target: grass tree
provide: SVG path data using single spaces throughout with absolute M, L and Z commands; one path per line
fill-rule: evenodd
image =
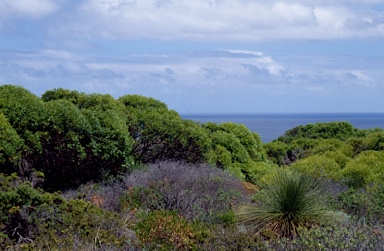
M 278 170 L 260 184 L 261 189 L 257 195 L 258 200 L 255 205 L 250 205 L 242 207 L 237 213 L 239 223 L 244 225 L 248 230 L 253 232 L 272 231 L 279 237 L 286 237 L 291 238 L 295 236 L 300 227 L 307 228 L 322 221 L 327 218 L 328 214 L 326 207 L 327 193 L 325 189 L 318 180 L 316 180 L 305 174 L 297 172 L 289 172 L 285 170 Z

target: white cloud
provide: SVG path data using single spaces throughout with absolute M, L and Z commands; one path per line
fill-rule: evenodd
M 193 112 L 204 111 L 204 107 L 209 111 L 229 111 L 236 109 L 244 112 L 251 111 L 253 105 L 261 105 L 266 112 L 271 106 L 278 110 L 280 100 L 288 99 L 298 107 L 311 99 L 328 104 L 332 99 L 336 103 L 343 99 L 351 103 L 343 105 L 353 110 L 355 100 L 365 100 L 370 101 L 364 107 L 369 112 L 369 104 L 376 104 L 382 88 L 376 84 L 382 79 L 380 64 L 368 58 L 353 58 L 334 56 L 307 56 L 293 57 L 284 62 L 258 51 L 234 50 L 219 50 L 169 55 L 117 55 L 110 57 L 87 55 L 80 56 L 64 51 L 44 50 L 34 53 L 10 53 L 2 52 L 0 60 L 0 80 L 4 83 L 20 84 L 38 94 L 50 89 L 60 87 L 86 92 L 109 93 L 116 97 L 131 93 L 153 97 L 166 103 L 173 109 L 183 111 L 188 110 Z M 313 107 L 309 106 L 301 108 L 310 112 Z M 327 106 L 332 107 L 331 103 Z
M 58 9 L 58 4 L 53 0 L 2 0 L 0 3 L 0 15 L 4 17 L 25 17 L 38 18 L 46 16 L 51 14 Z
M 232 88 L 257 86 L 261 88 L 281 88 L 281 86 L 289 86 L 301 89 L 310 89 L 314 90 L 331 89 L 343 82 L 349 86 L 365 86 L 371 88 L 375 87 L 376 73 L 371 71 L 372 67 L 368 67 L 367 62 L 362 59 L 351 65 L 343 64 L 336 69 L 332 58 L 328 59 L 323 57 L 315 58 L 313 56 L 306 60 L 300 59 L 290 59 L 294 64 L 279 63 L 272 57 L 256 51 L 234 50 L 223 50 L 170 55 L 150 55 L 136 56 L 124 55 L 106 58 L 97 56 L 77 56 L 64 51 L 45 50 L 32 54 L 13 54 L 9 60 L 5 54 L 1 63 L 0 77 L 8 82 L 23 81 L 50 82 L 54 80 L 65 84 L 71 82 L 83 91 L 87 91 L 84 84 L 92 82 L 93 90 L 99 83 L 106 92 L 105 83 L 110 87 L 108 92 L 119 94 L 121 86 L 127 86 L 132 90 L 149 95 L 157 95 L 162 92 L 183 92 L 190 86 L 203 90 L 225 86 Z M 312 63 L 310 65 L 306 64 L 309 59 Z M 361 69 L 356 66 L 362 64 Z
M 267 1 L 225 0 L 217 1 L 195 0 L 162 1 L 156 0 L 89 0 L 83 3 L 73 26 L 90 36 L 131 39 L 136 38 L 146 38 L 172 40 L 177 39 L 190 39 L 204 41 L 252 41 L 280 39 L 320 39 L 377 36 L 381 36 L 382 20 L 368 17 L 370 15 L 380 15 L 379 11 L 370 8 L 378 1 L 353 1 L 353 5 L 349 6 L 347 1 L 318 1 L 310 3 L 304 0 L 292 1 Z M 87 24 L 79 28 L 80 19 Z M 364 29 L 360 24 L 365 23 Z

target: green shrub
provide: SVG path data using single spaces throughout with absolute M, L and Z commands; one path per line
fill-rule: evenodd
M 256 133 L 250 131 L 245 125 L 233 123 L 231 122 L 226 122 L 228 123 L 223 123 L 219 125 L 220 130 L 230 133 L 236 136 L 236 137 L 240 142 L 247 152 L 250 158 L 254 161 L 263 161 L 265 158 L 263 146 L 260 136 Z
M 351 188 L 341 193 L 338 197 L 341 209 L 347 213 L 353 215 L 373 221 L 380 221 L 384 216 L 383 208 L 384 204 L 384 188 L 381 186 L 377 186 L 375 187 L 371 187 L 367 190 L 363 189 L 357 189 Z
M 384 185 L 384 151 L 373 151 L 369 150 L 361 153 L 357 156 L 351 161 L 347 163 L 346 167 L 340 172 L 340 175 L 347 180 L 348 185 L 357 188 L 365 187 L 368 185 L 372 185 L 376 184 L 380 185 Z
M 247 166 L 245 170 L 243 170 L 243 172 L 246 176 L 245 180 L 254 184 L 257 184 L 264 176 L 269 174 L 277 170 L 278 166 L 276 164 L 269 162 L 250 162 Z
M 352 124 L 345 122 L 330 122 L 326 123 L 322 123 L 308 124 L 304 126 L 302 125 L 296 127 L 285 132 L 283 136 L 279 137 L 278 140 L 287 143 L 289 143 L 296 139 L 302 138 L 321 139 L 328 139 L 332 138 L 336 139 L 345 140 L 350 137 L 352 137 L 358 134 L 358 130 L 352 126 Z
M 249 131 L 245 126 L 232 123 L 224 123 L 220 124 L 208 123 L 202 126 L 206 129 L 211 140 L 212 144 L 207 160 L 211 164 L 213 164 L 225 170 L 227 170 L 241 179 L 245 179 L 248 172 L 247 168 L 250 167 L 252 162 L 265 161 L 265 154 L 260 137 L 256 134 Z
M 123 114 L 124 109 L 124 105 L 114 99 L 111 95 L 105 94 L 89 94 L 58 88 L 59 89 L 48 90 L 43 94 L 41 99 L 46 102 L 56 100 L 65 100 L 70 102 L 77 106 L 81 110 L 85 109 L 102 111 L 113 110 L 116 112 L 122 112 Z
M 4 115 L 13 129 L 16 131 L 20 138 L 25 144 L 20 146 L 23 148 L 20 164 L 15 166 L 16 168 L 12 169 L 11 172 L 17 172 L 20 174 L 28 175 L 28 174 L 34 166 L 36 155 L 42 153 L 42 148 L 40 140 L 41 134 L 45 125 L 46 118 L 43 103 L 39 98 L 20 86 L 6 85 L 2 85 L 0 88 L 0 110 Z M 17 140 L 14 136 L 12 140 Z M 9 131 L 7 132 L 16 135 Z M 15 157 L 17 158 L 17 153 Z
M 341 168 L 337 162 L 331 158 L 326 156 L 318 155 L 314 155 L 307 158 L 298 161 L 292 164 L 289 168 L 296 171 L 305 172 L 311 175 L 312 177 L 317 178 L 324 177 L 332 179 L 337 180 L 339 179 L 338 174 Z
M 192 163 L 196 163 L 204 161 L 209 151 L 210 144 L 210 139 L 207 135 L 206 131 L 197 124 L 191 121 L 184 121 L 175 111 L 171 110 L 163 103 L 154 99 L 136 95 L 125 95 L 118 99 L 125 107 L 128 124 L 128 128 L 135 142 L 132 153 L 135 159 L 143 163 L 151 163 L 162 160 L 181 161 L 187 161 Z
M 12 167 L 16 165 L 21 161 L 22 151 L 24 147 L 24 143 L 12 126 L 9 123 L 6 117 L 0 111 L 0 165 L 1 171 L 14 171 Z
M 279 165 L 284 165 L 285 163 L 285 161 L 284 160 L 287 154 L 287 152 L 289 149 L 289 145 L 283 142 L 275 140 L 264 145 L 266 153 L 269 159 L 275 163 Z
M 353 149 L 354 155 L 358 155 L 360 153 L 364 151 L 372 150 L 376 151 L 380 151 L 384 150 L 384 131 L 381 129 L 376 129 L 378 130 L 373 130 L 368 132 L 364 135 L 359 137 L 353 137 L 347 140 L 347 144 L 353 147 Z

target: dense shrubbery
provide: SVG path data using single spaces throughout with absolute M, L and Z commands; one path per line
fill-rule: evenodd
M 201 124 L 183 119 L 160 101 L 136 95 L 126 95 L 116 99 L 109 95 L 88 94 L 62 89 L 48 91 L 40 98 L 21 87 L 2 85 L 0 92 L 0 250 L 302 250 L 346 250 L 355 248 L 363 250 L 380 250 L 384 241 L 384 165 L 384 133 L 382 129 L 359 130 L 345 122 L 321 123 L 299 126 L 290 130 L 273 142 L 264 145 L 257 134 L 249 131 L 245 126 L 232 123 L 214 124 Z M 320 220 L 321 216 L 335 220 L 336 225 Z
M 121 174 L 129 170 L 137 163 L 152 163 L 163 160 L 184 161 L 192 163 L 205 162 L 219 166 L 232 172 L 243 178 L 247 178 L 252 174 L 249 168 L 256 162 L 263 161 L 265 157 L 263 147 L 259 136 L 249 131 L 245 126 L 228 123 L 217 125 L 211 124 L 203 125 L 183 119 L 163 103 L 154 99 L 136 95 L 125 95 L 116 100 L 109 95 L 87 94 L 61 89 L 55 89 L 44 93 L 41 99 L 21 87 L 6 85 L 0 87 L 0 111 L 5 115 L 0 117 L 1 122 L 4 126 L 0 136 L 9 139 L 1 148 L 1 163 L 4 171 L 11 172 L 27 177 L 33 168 L 45 172 L 45 188 L 53 190 L 75 187 L 88 181 L 96 181 Z
M 330 122 L 328 123 L 323 123 L 309 124 L 305 126 L 301 125 L 289 130 L 282 136 L 278 138 L 278 140 L 287 143 L 291 143 L 293 140 L 302 138 L 313 139 L 331 139 L 329 138 L 344 140 L 350 137 L 358 135 L 358 130 L 351 125 L 350 123 L 346 122 Z
M 128 207 L 145 207 L 151 210 L 165 210 L 176 211 L 188 220 L 198 220 L 206 222 L 213 222 L 220 221 L 222 216 L 228 213 L 242 202 L 244 201 L 243 189 L 239 180 L 227 173 L 217 168 L 206 165 L 192 165 L 184 163 L 162 162 L 150 165 L 143 170 L 134 171 L 132 174 L 124 179 L 124 184 L 131 189 L 129 194 L 122 198 Z

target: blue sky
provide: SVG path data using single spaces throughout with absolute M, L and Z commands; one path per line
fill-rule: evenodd
M 127 94 L 138 94 L 158 99 L 180 113 L 260 113 L 333 112 L 384 112 L 384 73 L 384 26 L 383 19 L 384 3 L 380 0 L 319 0 L 315 1 L 299 0 L 294 1 L 224 0 L 1 0 L 0 5 L 0 84 L 14 84 L 23 86 L 38 96 L 50 89 L 61 87 L 89 93 L 107 93 L 117 97 Z

